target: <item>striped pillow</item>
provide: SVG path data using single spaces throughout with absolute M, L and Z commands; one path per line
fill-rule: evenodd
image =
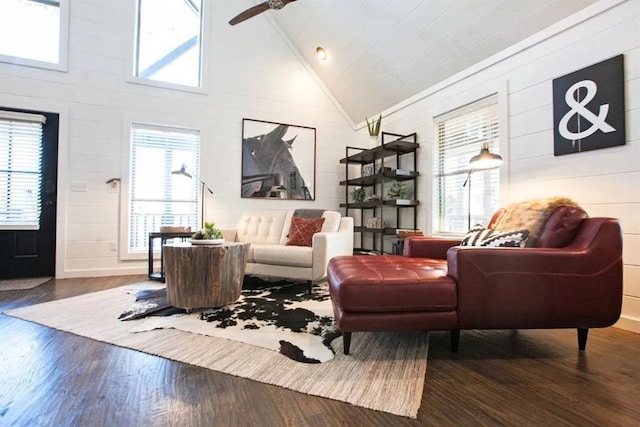
M 505 232 L 486 228 L 480 224 L 477 224 L 468 231 L 461 243 L 460 246 L 501 247 L 522 247 L 524 246 L 529 235 L 529 231 L 525 229 Z

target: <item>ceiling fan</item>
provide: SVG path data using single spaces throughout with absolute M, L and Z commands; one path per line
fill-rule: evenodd
M 284 8 L 288 4 L 293 2 L 297 0 L 267 0 L 262 3 L 252 7 L 242 12 L 230 20 L 229 23 L 231 25 L 235 25 L 268 10 L 272 9 L 277 10 Z

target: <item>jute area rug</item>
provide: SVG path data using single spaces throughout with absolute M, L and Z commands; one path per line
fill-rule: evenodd
M 25 290 L 34 288 L 52 279 L 51 277 L 39 277 L 37 278 L 11 279 L 4 280 L 0 280 L 0 291 Z
M 333 340 L 335 358 L 320 364 L 299 363 L 271 350 L 236 341 L 171 329 L 162 329 L 139 333 L 128 332 L 142 319 L 123 322 L 116 318 L 136 300 L 130 290 L 149 288 L 157 284 L 147 282 L 11 310 L 5 314 L 107 343 L 140 351 L 173 360 L 309 394 L 346 402 L 362 407 L 416 419 L 422 396 L 427 365 L 428 337 L 426 333 L 357 333 L 353 336 L 349 356 L 343 354 L 342 339 Z

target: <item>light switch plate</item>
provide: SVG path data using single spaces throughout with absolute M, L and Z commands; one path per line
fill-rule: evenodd
M 78 192 L 86 192 L 87 190 L 88 183 L 85 181 L 72 181 L 71 184 L 71 191 Z

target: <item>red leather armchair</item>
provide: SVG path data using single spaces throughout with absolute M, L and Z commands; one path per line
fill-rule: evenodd
M 560 206 L 548 219 L 534 247 L 516 248 L 485 248 L 456 246 L 459 242 L 448 239 L 413 237 L 405 240 L 404 254 L 409 257 L 443 258 L 447 260 L 448 274 L 456 282 L 458 324 L 451 337 L 456 340 L 460 329 L 524 329 L 577 328 L 579 348 L 584 351 L 589 328 L 606 327 L 616 322 L 620 315 L 622 299 L 622 237 L 619 221 L 611 218 L 587 218 L 583 210 Z

